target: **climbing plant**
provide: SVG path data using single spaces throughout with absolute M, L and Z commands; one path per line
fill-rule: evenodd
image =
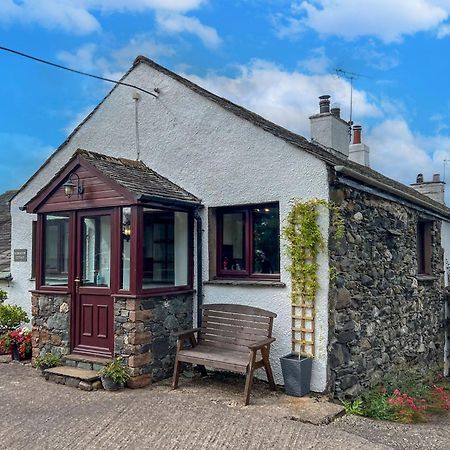
M 299 356 L 314 356 L 314 337 L 315 303 L 317 292 L 320 286 L 318 275 L 318 256 L 325 248 L 325 240 L 322 234 L 318 220 L 321 212 L 325 208 L 330 210 L 331 226 L 334 231 L 334 236 L 338 238 L 343 236 L 344 232 L 343 220 L 337 205 L 322 199 L 314 199 L 306 201 L 292 200 L 291 209 L 287 218 L 287 223 L 283 230 L 283 235 L 287 242 L 287 253 L 290 259 L 290 263 L 287 269 L 291 274 L 292 334 L 292 351 L 298 351 Z

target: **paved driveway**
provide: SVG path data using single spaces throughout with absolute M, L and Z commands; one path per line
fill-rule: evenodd
M 191 388 L 195 383 L 182 382 L 179 390 L 171 391 L 167 385 L 162 384 L 139 390 L 125 390 L 116 394 L 103 391 L 85 392 L 76 389 L 47 382 L 30 367 L 17 364 L 0 364 L 0 449 L 92 449 L 96 448 L 167 449 L 332 449 L 340 448 L 353 449 L 376 449 L 389 448 L 366 432 L 346 422 L 325 426 L 316 426 L 291 420 L 280 410 L 261 407 L 257 390 L 254 404 L 246 408 L 241 406 L 242 394 L 240 384 L 224 392 L 223 386 L 201 385 Z M 450 436 L 447 423 L 445 434 L 439 437 L 438 448 L 450 448 Z M 417 448 L 408 444 L 405 448 Z M 357 425 L 365 426 L 364 420 Z

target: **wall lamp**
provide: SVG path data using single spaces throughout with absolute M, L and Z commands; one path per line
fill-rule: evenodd
M 77 173 L 72 173 L 64 184 L 63 183 L 64 192 L 67 198 L 69 198 L 76 192 L 78 196 L 82 195 L 84 191 L 84 188 L 79 177 Z M 73 178 L 76 177 L 76 185 Z
M 131 236 L 131 224 L 129 220 L 125 220 L 127 221 L 123 224 L 123 228 L 122 230 L 124 239 L 127 241 L 129 241 Z

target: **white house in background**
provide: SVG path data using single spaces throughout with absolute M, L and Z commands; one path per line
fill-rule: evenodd
M 198 303 L 240 303 L 277 312 L 273 333 L 276 340 L 270 351 L 276 382 L 283 384 L 278 358 L 292 350 L 290 279 L 281 231 L 294 199 L 333 199 L 341 208 L 346 228 L 345 239 L 333 242 L 327 212 L 320 215 L 320 227 L 330 247 L 319 258 L 320 289 L 317 297 L 314 335 L 316 351 L 311 384 L 313 392 L 333 391 L 340 397 L 356 395 L 382 373 L 405 362 L 420 366 L 443 361 L 445 340 L 442 310 L 444 289 L 444 248 L 447 259 L 450 251 L 448 224 L 450 211 L 445 205 L 368 168 L 368 147 L 361 143 L 361 128 L 354 129 L 354 142 L 349 146 L 349 124 L 340 118 L 337 108 L 330 111 L 328 95 L 320 98 L 320 113 L 311 117 L 312 142 L 202 88 L 146 58 L 138 57 L 122 81 L 145 89 L 153 95 L 117 85 L 18 192 L 12 200 L 12 252 L 22 256 L 11 261 L 12 284 L 7 288 L 11 300 L 33 313 L 33 356 L 50 351 L 64 355 L 72 353 L 105 357 L 120 353 L 127 358 L 136 387 L 169 375 L 173 367 L 174 343 L 172 331 L 195 324 Z M 330 266 L 335 268 L 338 276 L 329 281 Z M 33 271 L 31 254 L 38 254 Z

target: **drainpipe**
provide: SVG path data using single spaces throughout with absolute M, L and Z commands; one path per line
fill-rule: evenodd
M 199 211 L 201 207 L 199 207 L 194 210 L 194 218 L 196 222 L 197 238 L 197 302 L 197 327 L 200 327 L 202 323 L 202 312 L 201 308 L 203 301 L 203 286 L 202 273 L 203 267 L 202 254 L 202 219 Z

